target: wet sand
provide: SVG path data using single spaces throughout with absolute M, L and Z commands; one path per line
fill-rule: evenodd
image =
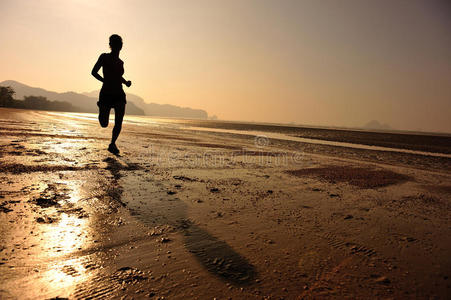
M 332 128 L 328 128 L 271 124 L 245 123 L 228 121 L 194 120 L 176 120 L 161 119 L 162 122 L 170 122 L 190 126 L 204 128 L 211 128 L 227 130 L 252 131 L 257 131 L 280 134 L 308 139 L 324 140 L 338 142 L 344 142 L 374 146 L 389 147 L 430 152 L 451 154 L 451 135 L 443 133 L 425 133 L 398 131 L 394 130 L 388 131 L 367 131 L 355 129 Z
M 95 297 L 135 299 L 147 298 L 182 299 L 293 299 L 342 298 L 449 298 L 451 293 L 450 271 L 451 267 L 451 158 L 376 151 L 257 138 L 251 136 L 188 130 L 177 126 L 177 122 L 154 121 L 142 124 L 130 117 L 117 143 L 123 154 L 118 158 L 106 152 L 111 130 L 99 128 L 94 116 L 7 109 L 0 110 L 0 299 L 43 299 L 57 297 L 80 299 Z

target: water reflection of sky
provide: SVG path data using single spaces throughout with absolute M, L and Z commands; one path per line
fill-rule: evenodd
M 61 212 L 57 214 L 58 218 L 57 222 L 41 225 L 41 242 L 42 251 L 38 254 L 40 257 L 39 261 L 49 261 L 48 265 L 42 270 L 37 281 L 35 281 L 36 288 L 43 290 L 44 294 L 52 295 L 57 292 L 62 296 L 67 296 L 73 293 L 77 285 L 82 282 L 86 281 L 93 275 L 92 272 L 87 272 L 86 266 L 88 257 L 84 256 L 78 256 L 76 252 L 89 247 L 91 242 L 87 235 L 91 231 L 89 218 L 80 217 L 80 215 L 70 210 L 77 206 L 78 202 L 82 200 L 82 195 L 80 189 L 83 183 L 79 181 L 70 180 L 57 183 L 70 188 L 65 194 L 70 198 L 61 201 L 62 208 L 54 208 L 53 214 L 58 212 L 56 211 L 69 207 L 67 212 Z M 52 212 L 53 208 L 48 212 Z M 60 291 L 64 291 L 62 295 Z
M 45 254 L 51 257 L 56 257 L 69 254 L 77 250 L 82 249 L 85 243 L 85 233 L 87 229 L 87 220 L 74 215 L 69 215 L 62 212 L 59 222 L 54 225 L 50 224 L 43 233 L 43 238 L 46 248 L 51 250 Z
M 48 291 L 45 293 L 51 295 L 56 293 L 62 296 L 67 296 L 71 295 L 75 291 L 77 284 L 84 282 L 88 280 L 91 275 L 86 272 L 85 263 L 85 259 L 81 257 L 79 258 L 71 259 L 58 262 L 52 265 L 43 275 L 40 279 L 42 280 L 36 285 L 42 289 L 43 287 Z

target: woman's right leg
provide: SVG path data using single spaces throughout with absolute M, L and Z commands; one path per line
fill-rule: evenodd
M 121 104 L 116 104 L 114 108 L 115 112 L 115 124 L 113 129 L 112 136 L 111 144 L 115 145 L 115 143 L 121 131 L 123 119 L 125 112 L 125 103 L 119 103 Z
M 99 115 L 98 117 L 100 125 L 105 128 L 106 127 L 107 127 L 109 122 L 109 118 L 111 107 L 104 105 L 103 105 L 99 103 L 98 105 L 99 107 Z

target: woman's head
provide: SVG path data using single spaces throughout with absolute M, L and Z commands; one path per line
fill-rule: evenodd
M 109 44 L 112 51 L 119 51 L 122 49 L 122 45 L 123 45 L 122 39 L 119 35 L 115 34 L 114 34 L 109 37 Z

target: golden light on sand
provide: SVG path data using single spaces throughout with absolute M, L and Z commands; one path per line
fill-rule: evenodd
M 86 264 L 87 256 L 82 256 L 74 258 L 74 253 L 82 249 L 87 246 L 86 234 L 89 229 L 88 219 L 80 218 L 77 214 L 61 213 L 59 221 L 53 224 L 48 224 L 44 230 L 43 235 L 43 247 L 49 251 L 40 252 L 51 259 L 58 259 L 54 264 L 50 263 L 45 271 L 43 271 L 39 281 L 38 287 L 50 295 L 57 291 L 65 291 L 65 295 L 70 295 L 75 289 L 78 283 L 87 281 L 89 276 L 93 273 L 87 273 Z M 75 191 L 68 200 L 71 203 L 77 202 L 76 193 Z
M 48 257 L 60 257 L 80 250 L 86 247 L 88 243 L 87 236 L 90 231 L 90 223 L 85 210 L 80 207 L 80 202 L 84 200 L 82 194 L 81 187 L 85 181 L 75 180 L 62 180 L 55 183 L 59 188 L 58 195 L 61 199 L 59 202 L 59 206 L 48 208 L 46 213 L 47 215 L 44 219 L 48 218 L 53 221 L 43 224 L 42 233 L 42 245 L 44 249 L 49 250 L 44 252 Z
M 80 217 L 63 213 L 62 212 L 60 221 L 54 225 L 50 224 L 43 235 L 44 239 L 45 247 L 54 251 L 47 252 L 49 256 L 60 256 L 69 254 L 75 251 L 80 250 L 85 246 L 86 233 L 88 229 L 87 220 L 78 218 Z
M 58 262 L 51 266 L 49 270 L 45 272 L 40 281 L 40 288 L 44 289 L 51 293 L 54 291 L 59 291 L 63 290 L 68 295 L 72 293 L 75 289 L 78 283 L 82 282 L 87 280 L 89 276 L 86 272 L 86 268 L 83 266 L 84 260 L 83 258 L 77 258 Z

